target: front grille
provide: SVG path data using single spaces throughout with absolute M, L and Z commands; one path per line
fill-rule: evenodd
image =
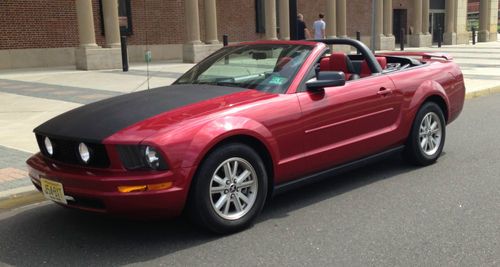
M 85 166 L 99 168 L 104 168 L 109 167 L 110 163 L 106 150 L 104 145 L 100 144 L 93 143 L 89 143 L 85 142 L 91 154 L 89 162 L 87 163 L 82 162 L 79 155 L 78 148 L 80 141 L 50 138 L 53 148 L 53 155 L 51 156 L 48 154 L 45 148 L 44 141 L 45 136 L 40 135 L 36 135 L 37 142 L 41 151 L 43 155 L 56 161 L 68 164 Z

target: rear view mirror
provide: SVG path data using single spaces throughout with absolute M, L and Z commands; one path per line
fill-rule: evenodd
M 343 72 L 331 71 L 322 71 L 318 72 L 317 77 L 315 80 L 311 80 L 306 83 L 307 90 L 314 91 L 318 90 L 323 89 L 326 87 L 342 86 L 345 85 L 345 75 Z
M 265 52 L 253 52 L 252 54 L 252 58 L 255 60 L 260 60 L 267 59 L 267 53 Z

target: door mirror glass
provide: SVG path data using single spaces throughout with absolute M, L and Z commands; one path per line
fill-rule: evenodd
M 323 89 L 326 87 L 342 86 L 346 83 L 345 75 L 343 72 L 331 71 L 321 71 L 317 73 L 316 79 L 309 80 L 306 84 L 307 90 L 314 91 Z

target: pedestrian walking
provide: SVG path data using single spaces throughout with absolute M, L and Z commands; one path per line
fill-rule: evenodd
M 323 20 L 324 16 L 324 14 L 323 13 L 319 13 L 318 17 L 320 18 L 314 22 L 313 27 L 314 35 L 314 39 L 325 39 L 326 37 L 325 31 L 326 25 L 325 21 Z
M 304 21 L 304 19 L 303 15 L 299 13 L 297 16 L 297 39 L 300 40 L 310 39 L 311 37 L 311 35 Z

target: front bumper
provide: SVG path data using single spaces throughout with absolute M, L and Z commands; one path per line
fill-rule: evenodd
M 39 153 L 28 159 L 29 176 L 37 189 L 41 191 L 41 178 L 61 183 L 68 203 L 66 206 L 89 211 L 134 218 L 162 218 L 178 216 L 182 212 L 187 198 L 191 172 L 192 168 L 186 168 L 161 172 L 143 172 L 120 170 L 91 170 L 80 167 L 59 164 L 46 159 Z M 118 186 L 134 186 L 146 184 L 158 184 L 172 181 L 172 187 L 162 190 L 124 193 L 118 192 Z

